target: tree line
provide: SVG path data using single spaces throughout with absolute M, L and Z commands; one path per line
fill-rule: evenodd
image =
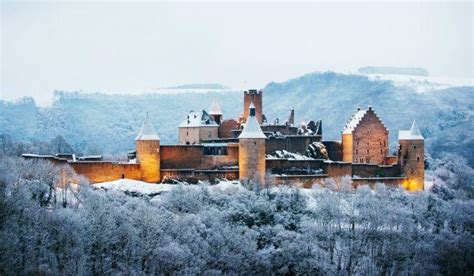
M 131 196 L 119 191 L 94 189 L 83 179 L 79 179 L 79 185 L 72 187 L 65 183 L 57 187 L 63 175 L 73 176 L 74 172 L 67 167 L 54 166 L 47 162 L 26 160 L 2 155 L 0 166 L 0 274 L 112 274 L 203 273 L 207 274 L 240 273 L 263 274 L 267 273 L 288 274 L 441 274 L 471 275 L 474 271 L 474 229 L 473 169 L 466 165 L 466 160 L 453 156 L 434 162 L 430 173 L 435 182 L 431 191 L 412 193 L 380 183 L 373 189 L 363 186 L 356 189 L 341 188 L 331 185 L 306 190 L 288 187 L 257 190 L 250 188 L 211 189 L 209 185 L 178 185 L 171 191 L 155 196 Z

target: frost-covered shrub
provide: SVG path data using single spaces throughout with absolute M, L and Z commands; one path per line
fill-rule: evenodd
M 467 192 L 470 186 L 465 174 L 448 173 L 445 164 L 438 167 L 436 188 L 433 192 L 409 193 L 401 189 L 378 184 L 372 189 L 365 185 L 349 192 L 334 192 L 326 188 L 302 189 L 284 187 L 255 190 L 240 188 L 223 190 L 204 185 L 182 185 L 155 197 L 133 197 L 118 191 L 93 190 L 89 185 L 71 191 L 76 204 L 54 204 L 54 200 L 47 204 L 41 204 L 42 198 L 33 195 L 48 191 L 50 180 L 48 166 L 9 159 L 0 166 L 0 274 L 156 274 L 177 272 L 184 274 L 263 274 L 267 273 L 287 274 L 459 274 L 472 275 L 474 255 L 474 202 Z M 350 179 L 342 179 L 336 189 L 343 190 L 350 183 Z M 446 197 L 446 190 L 452 196 Z

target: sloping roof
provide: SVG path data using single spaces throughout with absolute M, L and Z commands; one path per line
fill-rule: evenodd
M 138 135 L 135 140 L 159 140 L 159 138 L 154 128 L 149 119 L 149 117 L 148 112 L 143 123 L 140 131 Z
M 398 139 L 401 140 L 424 140 L 424 137 L 422 136 L 420 131 L 416 123 L 416 121 L 413 121 L 412 125 L 410 130 L 400 130 Z
M 368 110 L 358 109 L 353 115 L 349 121 L 345 126 L 343 130 L 343 134 L 350 134 L 354 131 L 356 127 L 365 115 L 367 111 Z
M 186 119 L 178 126 L 181 127 L 211 127 L 213 126 L 218 127 L 218 126 L 215 122 L 209 115 L 206 111 L 202 110 L 203 111 L 190 111 Z
M 243 129 L 241 133 L 238 138 L 240 139 L 245 138 L 267 138 L 261 129 L 261 128 L 255 116 L 255 112 L 249 112 L 249 116 L 246 123 L 243 125 Z M 249 107 L 250 110 L 255 108 L 255 107 L 252 102 Z
M 210 110 L 209 114 L 212 115 L 221 115 L 223 114 L 221 109 L 216 99 L 214 99 L 212 104 Z

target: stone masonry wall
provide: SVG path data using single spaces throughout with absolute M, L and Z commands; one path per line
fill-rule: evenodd
M 372 109 L 369 108 L 366 114 L 355 128 L 352 134 L 353 142 L 353 163 L 360 163 L 383 164 L 385 158 L 388 154 L 388 131 Z
M 113 181 L 118 179 L 125 178 L 137 180 L 143 180 L 139 164 L 124 164 L 109 162 L 77 162 L 73 163 L 69 163 L 74 170 L 77 174 L 84 175 L 92 183 L 104 182 L 109 181 Z

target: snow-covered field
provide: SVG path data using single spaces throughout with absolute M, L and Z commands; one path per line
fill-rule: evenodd
M 108 190 L 116 190 L 128 193 L 139 193 L 139 194 L 152 196 L 161 194 L 161 193 L 170 191 L 180 185 L 197 186 L 195 185 L 190 185 L 184 182 L 176 184 L 153 184 L 141 181 L 134 180 L 128 179 L 120 179 L 120 180 L 98 183 L 93 185 L 93 187 Z M 209 187 L 210 191 L 233 192 L 240 190 L 245 188 L 238 181 L 221 181 L 215 185 L 210 185 L 205 182 L 200 182 L 200 185 L 204 185 Z

